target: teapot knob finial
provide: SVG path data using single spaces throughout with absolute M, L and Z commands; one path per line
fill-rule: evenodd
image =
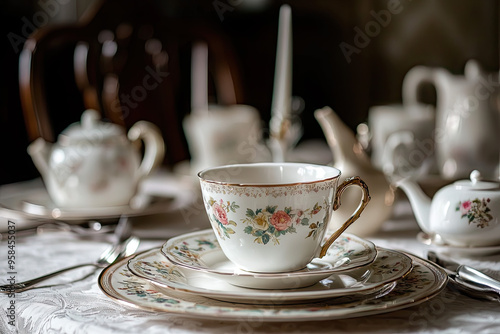
M 482 180 L 482 178 L 481 173 L 477 170 L 473 170 L 470 175 L 471 182 L 474 184 L 478 183 L 477 182 Z
M 81 118 L 81 122 L 82 126 L 84 129 L 88 129 L 94 127 L 96 122 L 100 120 L 100 116 L 99 112 L 93 109 L 89 109 L 84 111 Z

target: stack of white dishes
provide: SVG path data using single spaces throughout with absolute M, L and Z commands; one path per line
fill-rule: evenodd
M 248 316 L 256 316 L 265 321 L 298 321 L 348 318 L 394 311 L 426 301 L 436 295 L 446 286 L 447 276 L 443 270 L 427 261 L 399 251 L 378 247 L 369 241 L 345 232 L 329 248 L 326 257 L 315 259 L 303 270 L 283 273 L 254 273 L 238 269 L 224 254 L 212 229 L 180 235 L 167 241 L 162 247 L 149 250 L 115 263 L 103 271 L 99 278 L 99 285 L 105 294 L 118 302 L 143 309 L 208 318 L 216 317 L 223 320 L 235 320 Z

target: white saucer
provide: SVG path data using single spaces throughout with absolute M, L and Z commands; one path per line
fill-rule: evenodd
M 59 207 L 53 203 L 47 193 L 43 191 L 33 192 L 21 201 L 20 210 L 27 214 L 40 217 L 69 220 L 73 220 L 84 219 L 89 217 L 96 218 L 115 218 L 121 215 L 133 216 L 157 213 L 164 208 L 169 206 L 174 199 L 170 197 L 161 197 L 145 195 L 140 195 L 135 199 L 143 203 L 136 206 L 129 205 L 104 207 L 82 208 L 71 208 Z
M 482 256 L 498 254 L 500 253 L 500 246 L 471 247 L 450 245 L 441 240 L 434 237 L 424 232 L 419 232 L 417 235 L 417 240 L 422 243 L 428 245 L 435 247 L 438 250 L 442 252 L 447 252 L 455 255 L 472 256 Z
M 326 256 L 321 259 L 315 259 L 304 269 L 292 272 L 278 273 L 255 273 L 242 270 L 229 261 L 223 252 L 212 229 L 200 231 L 181 235 L 170 239 L 162 246 L 161 251 L 172 263 L 182 267 L 203 272 L 224 280 L 229 283 L 237 286 L 261 289 L 282 289 L 297 288 L 312 285 L 334 273 L 359 267 L 373 262 L 377 254 L 377 250 L 374 244 L 351 234 L 344 233 L 335 241 L 328 251 Z
M 79 208 L 69 208 L 59 207 L 52 202 L 49 195 L 41 182 L 36 187 L 32 187 L 14 195 L 0 199 L 0 207 L 31 218 L 54 219 L 69 221 L 75 221 L 91 219 L 108 219 L 117 218 L 122 215 L 133 216 L 141 216 L 154 214 L 171 212 L 183 208 L 197 200 L 197 194 L 193 188 L 191 180 L 184 177 L 176 177 L 162 174 L 153 176 L 145 180 L 140 189 L 138 196 L 132 201 L 132 205 L 105 207 Z
M 434 297 L 445 288 L 448 278 L 447 274 L 442 269 L 427 261 L 410 255 L 413 262 L 413 270 L 403 278 L 397 281 L 395 288 L 385 295 L 375 299 L 357 299 L 353 300 L 348 297 L 343 297 L 316 302 L 292 305 L 258 305 L 222 302 L 209 298 L 162 288 L 131 273 L 127 267 L 128 259 L 123 259 L 111 265 L 102 271 L 98 280 L 98 284 L 103 293 L 117 303 L 136 309 L 151 311 L 159 316 L 166 315 L 190 316 L 194 319 L 210 319 L 220 321 L 236 321 L 241 322 L 243 318 L 249 321 L 266 322 L 292 322 L 343 319 L 386 313 L 418 305 Z
M 242 303 L 263 304 L 285 304 L 301 302 L 307 302 L 345 296 L 355 298 L 379 296 L 389 292 L 395 286 L 390 284 L 405 276 L 412 268 L 412 260 L 407 256 L 399 252 L 379 248 L 377 258 L 372 264 L 355 269 L 345 270 L 338 274 L 334 274 L 309 287 L 297 289 L 277 290 L 251 289 L 239 287 L 230 284 L 224 279 L 214 279 L 205 273 L 177 266 L 168 261 L 161 253 L 159 249 L 154 249 L 140 254 L 129 260 L 128 267 L 131 272 L 140 277 L 148 280 L 157 285 L 179 291 L 225 301 Z

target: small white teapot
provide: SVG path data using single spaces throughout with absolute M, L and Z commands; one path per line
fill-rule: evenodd
M 407 179 L 401 180 L 397 184 L 406 194 L 412 206 L 418 224 L 423 231 L 431 235 L 439 235 L 445 243 L 455 246 L 469 246 L 473 247 L 486 246 L 495 246 L 500 245 L 500 182 L 482 181 L 480 173 L 476 170 L 470 174 L 470 180 L 460 180 L 439 190 L 432 199 L 428 198 L 416 183 Z
M 115 124 L 100 121 L 100 114 L 94 110 L 87 110 L 82 114 L 81 123 L 73 123 L 59 135 L 57 143 L 51 144 L 40 138 L 29 145 L 28 152 L 32 158 L 35 165 L 41 174 L 49 194 L 53 202 L 60 207 L 71 208 L 109 207 L 114 206 L 128 205 L 136 193 L 140 181 L 159 165 L 164 156 L 165 149 L 163 139 L 157 127 L 149 122 L 141 121 L 133 125 L 126 136 L 122 127 Z M 145 144 L 145 150 L 142 163 L 138 146 L 133 143 L 141 138 Z

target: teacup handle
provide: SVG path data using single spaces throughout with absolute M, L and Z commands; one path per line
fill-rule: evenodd
M 368 187 L 365 182 L 357 176 L 348 178 L 338 186 L 334 199 L 333 208 L 334 211 L 340 207 L 341 203 L 340 199 L 343 193 L 346 188 L 353 185 L 358 186 L 362 189 L 363 194 L 362 195 L 361 201 L 358 207 L 351 217 L 334 233 L 333 233 L 321 248 L 319 259 L 325 256 L 329 248 L 338 237 L 353 223 L 358 219 L 371 198 L 369 192 Z
M 144 140 L 145 149 L 144 156 L 136 174 L 138 180 L 139 180 L 145 177 L 162 162 L 165 152 L 165 145 L 159 129 L 152 123 L 145 121 L 139 121 L 131 127 L 128 133 L 128 139 L 134 142 L 140 139 Z

